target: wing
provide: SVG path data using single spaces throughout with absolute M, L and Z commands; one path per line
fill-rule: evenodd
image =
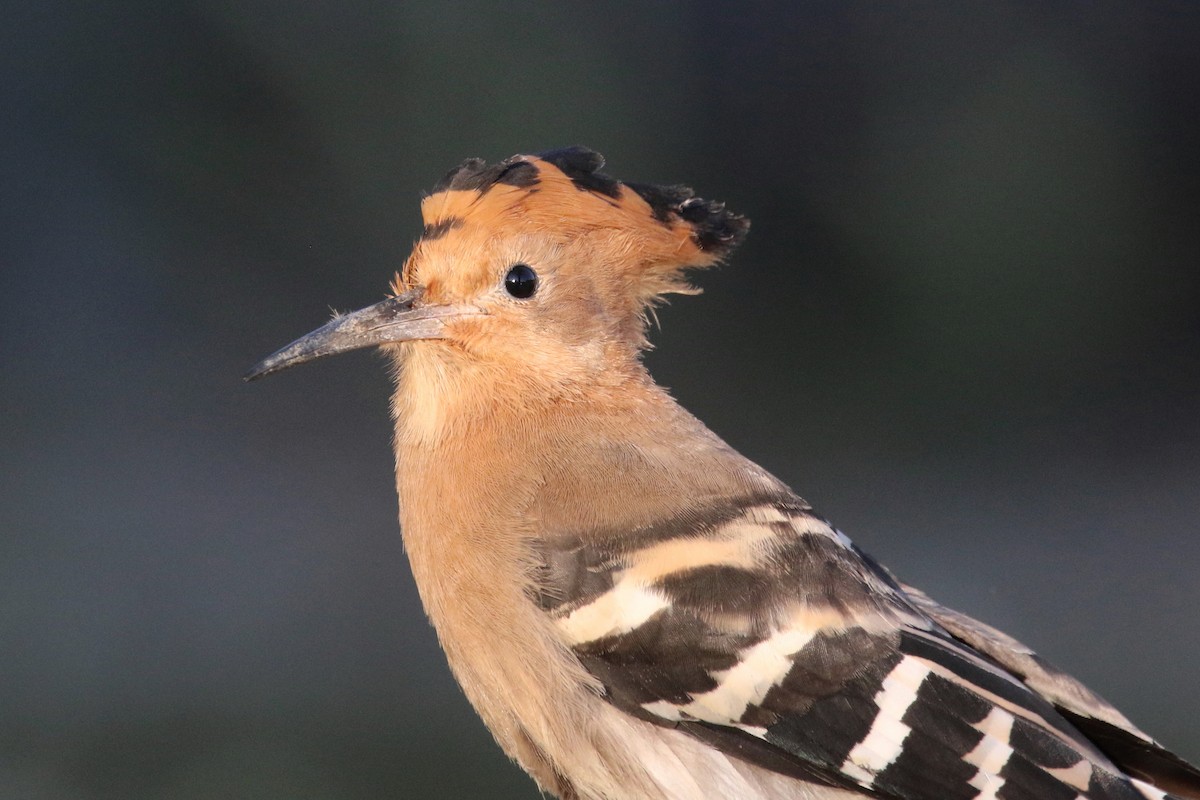
M 1135 726 L 1115 708 L 1078 681 L 1045 661 L 1030 648 L 1002 632 L 968 616 L 942 606 L 917 589 L 904 584 L 903 589 L 916 606 L 960 641 L 993 659 L 1054 705 L 1056 709 L 1090 739 L 1125 773 L 1150 782 L 1182 798 L 1200 800 L 1200 771 L 1163 747 Z
M 1012 673 L 1013 666 L 967 635 L 960 619 L 918 594 L 915 600 L 892 577 L 795 496 L 781 495 L 727 500 L 618 536 L 560 537 L 543 546 L 538 600 L 586 668 L 602 683 L 609 703 L 651 723 L 678 728 L 746 761 L 811 782 L 855 788 L 871 796 L 917 800 L 992 798 L 996 800 L 1142 800 L 1168 796 L 1140 780 L 1130 779 L 1052 703 Z M 1088 718 L 1156 746 L 1110 709 Z M 1055 701 L 1076 720 L 1080 705 Z

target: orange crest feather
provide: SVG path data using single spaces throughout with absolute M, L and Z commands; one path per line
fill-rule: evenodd
M 445 176 L 422 202 L 424 226 L 423 241 L 435 240 L 468 223 L 499 231 L 521 230 L 571 241 L 587 235 L 600 251 L 596 255 L 615 267 L 643 306 L 667 292 L 694 292 L 682 277 L 684 268 L 710 266 L 721 260 L 745 237 L 750 221 L 725 209 L 724 204 L 697 198 L 689 187 L 623 183 L 600 171 L 605 162 L 600 154 L 579 146 L 534 155 L 517 155 L 490 166 L 480 159 L 468 159 Z M 409 275 L 397 283 L 408 283 Z

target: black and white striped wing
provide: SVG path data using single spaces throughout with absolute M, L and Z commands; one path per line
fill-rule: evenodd
M 1030 648 L 1000 631 L 961 613 L 940 605 L 916 588 L 904 585 L 903 589 L 916 606 L 961 642 L 993 659 L 1046 700 L 1115 763 L 1124 774 L 1146 780 L 1179 797 L 1200 799 L 1200 771 L 1163 747 L 1135 726 L 1124 715 L 1077 680 L 1043 660 Z
M 728 503 L 609 540 L 564 539 L 544 550 L 539 601 L 586 668 L 602 682 L 609 701 L 626 712 L 657 724 L 674 726 L 755 764 L 809 781 L 858 788 L 871 795 L 909 800 L 1078 800 L 1144 800 L 1168 795 L 1126 775 L 1051 704 L 993 658 L 956 638 L 877 565 L 796 497 L 780 497 Z

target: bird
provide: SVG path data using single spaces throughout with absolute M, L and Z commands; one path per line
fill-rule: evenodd
M 695 293 L 688 271 L 723 262 L 748 233 L 749 220 L 683 186 L 623 182 L 605 173 L 603 156 L 582 146 L 498 160 L 465 159 L 421 200 L 423 230 L 382 302 L 335 318 L 255 365 L 247 380 L 350 349 L 379 347 L 394 366 L 393 423 L 401 534 L 419 595 L 455 678 L 503 751 L 531 775 L 541 791 L 564 800 L 829 800 L 867 797 L 894 800 L 1187 800 L 1200 798 L 1200 771 L 1160 745 L 1088 688 L 1000 630 L 946 607 L 895 577 L 780 480 L 723 441 L 654 382 L 642 360 L 655 307 L 668 295 Z

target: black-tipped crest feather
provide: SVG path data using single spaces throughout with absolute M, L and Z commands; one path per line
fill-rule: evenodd
M 745 217 L 727 210 L 724 203 L 698 198 L 690 187 L 683 185 L 658 185 L 636 182 L 623 182 L 603 172 L 606 159 L 599 153 L 583 146 L 569 146 L 536 154 L 536 158 L 555 166 L 581 191 L 593 192 L 611 200 L 620 200 L 625 187 L 634 192 L 649 205 L 654 219 L 666 226 L 679 219 L 689 224 L 695 245 L 703 252 L 722 257 L 742 242 L 751 224 Z M 491 165 L 479 158 L 465 159 L 434 186 L 433 192 L 474 190 L 483 193 L 496 184 L 530 188 L 539 182 L 537 165 L 523 156 L 517 155 Z

